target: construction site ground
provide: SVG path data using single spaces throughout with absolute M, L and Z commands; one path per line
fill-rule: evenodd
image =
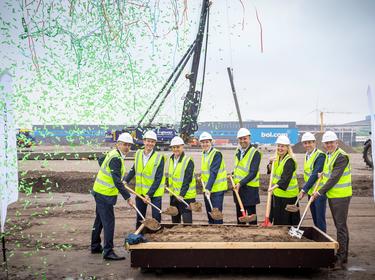
M 143 273 L 138 269 L 130 268 L 129 254 L 123 249 L 124 237 L 135 229 L 135 214 L 120 196 L 115 209 L 116 220 L 115 237 L 115 251 L 128 257 L 125 261 L 112 262 L 104 261 L 100 255 L 92 255 L 89 250 L 91 230 L 95 215 L 95 204 L 93 198 L 88 192 L 98 168 L 97 162 L 85 160 L 81 161 L 19 161 L 20 179 L 28 178 L 26 186 L 17 203 L 12 204 L 8 209 L 7 237 L 9 279 L 152 279 L 156 278 L 171 279 L 217 279 L 247 278 L 268 279 L 304 279 L 313 277 L 327 279 L 375 279 L 375 218 L 375 206 L 372 194 L 372 171 L 365 166 L 360 154 L 351 154 L 354 196 L 351 202 L 348 221 L 350 233 L 350 245 L 348 269 L 343 271 L 334 271 L 323 269 L 316 271 L 295 269 L 281 270 L 264 269 L 260 270 L 171 270 L 154 273 Z M 262 181 L 261 202 L 257 209 L 260 221 L 264 218 L 266 196 L 264 190 L 267 186 L 266 163 L 271 154 L 265 152 L 261 166 Z M 231 191 L 228 192 L 224 200 L 224 223 L 236 223 L 235 212 Z M 233 150 L 222 150 L 229 171 L 233 170 Z M 330 211 L 327 207 L 328 234 L 336 239 L 336 233 Z M 207 223 L 206 213 L 193 213 L 194 222 Z M 196 163 L 196 171 L 200 170 L 200 153 L 196 151 L 190 152 Z M 302 175 L 303 155 L 297 154 L 298 173 Z M 165 194 L 163 200 L 163 208 L 167 207 L 170 198 Z M 308 213 L 305 225 L 312 225 L 311 215 Z M 203 196 L 199 194 L 197 200 L 203 203 Z M 163 221 L 170 222 L 170 218 L 163 215 Z M 126 165 L 129 169 L 133 162 L 127 161 Z M 305 198 L 300 205 L 305 206 L 307 202 Z M 29 184 L 35 180 L 35 185 Z M 0 277 L 5 277 L 4 272 Z

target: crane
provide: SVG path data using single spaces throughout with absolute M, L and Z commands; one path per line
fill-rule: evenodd
M 317 111 L 319 112 L 320 120 L 320 132 L 323 133 L 324 131 L 324 114 L 356 114 L 353 112 L 337 112 L 329 111 L 325 111 L 319 110 L 321 111 Z
M 146 126 L 151 128 L 151 125 L 173 88 L 190 59 L 192 57 L 191 71 L 184 77 L 189 80 L 189 88 L 184 100 L 179 132 L 184 141 L 188 141 L 191 135 L 198 130 L 197 121 L 200 109 L 203 91 L 205 75 L 208 42 L 209 22 L 209 9 L 211 4 L 209 0 L 202 0 L 202 4 L 199 23 L 198 31 L 195 39 L 181 59 L 162 87 L 160 91 L 152 101 L 147 109 L 137 124 L 137 128 L 141 128 L 143 123 L 147 116 L 151 114 Z M 205 43 L 205 53 L 203 65 L 202 84 L 200 91 L 195 89 L 198 77 L 199 68 L 204 37 L 206 38 Z M 158 101 L 160 103 L 156 105 Z

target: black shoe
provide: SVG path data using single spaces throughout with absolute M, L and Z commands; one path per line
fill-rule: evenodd
M 99 249 L 91 250 L 91 253 L 94 254 L 102 254 L 103 250 L 102 248 Z
M 103 257 L 106 260 L 124 260 L 125 258 L 126 257 L 121 257 L 117 255 L 113 252 L 112 252 L 107 255 Z
M 346 268 L 343 261 L 339 259 L 334 263 L 334 267 L 331 269 L 336 270 L 345 270 Z

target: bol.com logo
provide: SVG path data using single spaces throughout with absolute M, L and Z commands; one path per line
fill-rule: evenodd
M 261 137 L 264 138 L 276 138 L 283 135 L 286 136 L 288 136 L 288 133 L 274 132 L 261 132 Z

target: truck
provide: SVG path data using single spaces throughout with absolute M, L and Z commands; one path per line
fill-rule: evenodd
M 156 144 L 156 149 L 161 150 L 168 150 L 171 141 L 178 133 L 172 125 L 165 125 L 161 124 L 156 126 L 145 126 L 141 127 L 135 126 L 128 126 L 121 130 L 108 130 L 105 135 L 105 143 L 111 143 L 117 141 L 120 134 L 126 132 L 130 133 L 134 139 L 134 145 L 130 148 L 133 150 L 139 149 L 143 144 L 142 135 L 148 130 L 153 130 L 156 134 L 158 140 Z

